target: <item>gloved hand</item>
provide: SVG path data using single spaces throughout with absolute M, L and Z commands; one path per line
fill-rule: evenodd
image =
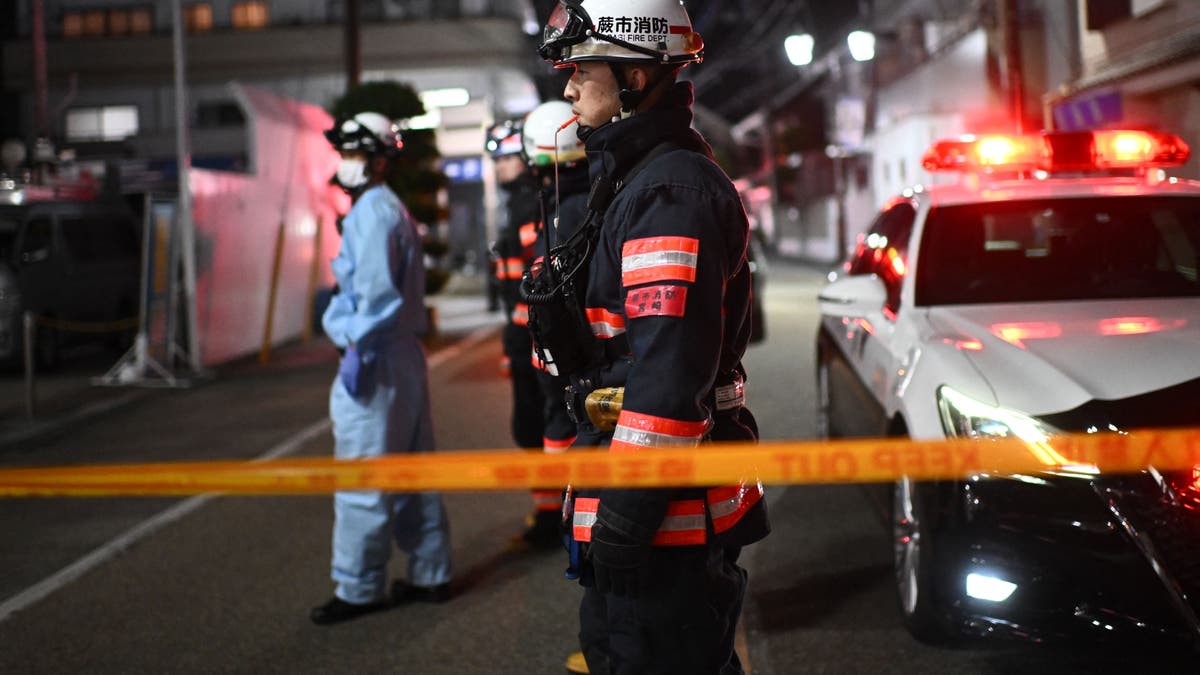
M 605 527 L 599 522 L 593 526 L 591 541 L 588 547 L 588 556 L 591 560 L 596 590 L 603 593 L 611 593 L 618 596 L 637 599 L 649 584 L 651 546 L 638 544 Z
M 352 344 L 346 350 L 339 362 L 339 376 L 348 393 L 353 397 L 358 396 L 363 384 L 363 370 L 359 355 L 355 348 Z

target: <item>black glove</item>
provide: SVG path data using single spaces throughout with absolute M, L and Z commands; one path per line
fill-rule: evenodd
M 593 525 L 591 541 L 588 547 L 588 556 L 591 560 L 596 590 L 602 593 L 611 593 L 618 596 L 636 599 L 648 585 L 649 579 L 651 546 L 638 544 L 604 527 L 600 522 Z

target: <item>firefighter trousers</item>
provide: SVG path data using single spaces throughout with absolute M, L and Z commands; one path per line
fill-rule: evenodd
M 597 592 L 594 587 L 587 587 L 580 608 L 580 643 L 591 673 L 595 675 L 740 675 L 744 672 L 734 648 L 735 633 L 747 584 L 747 573 L 735 563 L 741 547 L 710 546 L 656 547 L 650 561 L 652 579 L 641 597 L 632 599 Z

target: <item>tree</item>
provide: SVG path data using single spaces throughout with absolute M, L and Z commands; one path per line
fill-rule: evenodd
M 449 279 L 449 273 L 436 264 L 448 250 L 447 244 L 437 236 L 436 224 L 445 220 L 447 215 L 444 208 L 439 205 L 438 194 L 448 185 L 448 178 L 436 167 L 439 156 L 434 130 L 402 130 L 403 149 L 394 165 L 388 181 L 389 185 L 404 202 L 414 219 L 424 226 L 424 252 L 436 262 L 427 268 L 426 287 L 427 294 L 437 293 Z M 361 112 L 371 111 L 380 113 L 397 122 L 425 114 L 425 107 L 415 91 L 410 85 L 394 81 L 373 81 L 358 85 L 336 100 L 330 112 L 337 119 L 347 118 Z

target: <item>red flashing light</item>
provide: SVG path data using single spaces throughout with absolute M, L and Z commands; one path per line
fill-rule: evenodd
M 1140 169 L 1182 165 L 1190 157 L 1190 148 L 1177 135 L 1133 130 L 1078 132 L 1044 132 L 1040 134 L 967 136 L 958 139 L 937 141 L 924 156 L 922 163 L 927 171 L 994 171 Z
M 1100 131 L 1092 133 L 1096 165 L 1101 168 L 1131 168 L 1181 165 L 1187 161 L 1190 155 L 1190 148 L 1176 135 L 1136 131 Z

